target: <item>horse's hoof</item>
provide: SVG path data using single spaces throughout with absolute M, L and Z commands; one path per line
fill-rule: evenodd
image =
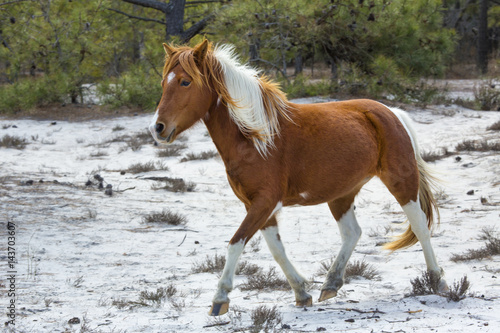
M 438 284 L 438 292 L 441 293 L 445 293 L 449 292 L 449 288 L 445 280 L 441 278 Z
M 312 306 L 312 297 L 310 296 L 304 300 L 296 300 L 296 306 L 299 307 L 308 307 Z
M 226 302 L 224 303 L 213 303 L 213 304 L 209 312 L 209 315 L 212 316 L 219 316 L 224 314 L 228 312 L 229 304 L 230 303 Z
M 325 289 L 323 290 L 322 290 L 319 298 L 318 301 L 321 302 L 323 301 L 334 297 L 337 296 L 337 290 Z

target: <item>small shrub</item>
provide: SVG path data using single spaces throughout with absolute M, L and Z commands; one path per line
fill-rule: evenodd
M 373 280 L 379 278 L 379 272 L 371 265 L 367 263 L 363 260 L 364 261 L 356 261 L 353 263 L 349 262 L 346 267 L 344 278 L 345 283 L 349 283 L 352 279 L 356 277 L 360 277 L 364 278 L 368 280 Z M 317 275 L 327 275 L 330 268 L 335 260 L 331 259 L 326 261 L 322 262 L 319 270 Z
M 193 273 L 214 273 L 221 272 L 223 269 L 226 261 L 225 256 L 216 254 L 213 258 L 207 255 L 204 261 L 196 263 L 194 263 L 191 269 L 192 274 Z
M 470 283 L 467 278 L 467 276 L 464 276 L 459 282 L 455 282 L 449 291 L 447 297 L 450 302 L 450 300 L 456 302 L 457 302 L 465 298 L 466 297 L 466 293 L 469 289 L 470 287 Z
M 187 146 L 183 144 L 179 145 L 171 145 L 165 148 L 160 149 L 156 151 L 156 156 L 160 158 L 163 157 L 171 157 L 178 156 L 180 155 L 182 150 L 186 148 Z
M 440 277 L 435 274 L 426 271 L 423 272 L 421 277 L 418 277 L 412 280 L 411 279 L 412 291 L 410 296 L 416 296 L 427 295 L 438 294 L 438 289 Z
M 250 276 L 259 273 L 261 270 L 260 266 L 256 265 L 257 264 L 252 264 L 247 261 L 241 261 L 238 265 L 235 275 L 241 275 Z
M 0 147 L 8 148 L 12 148 L 21 150 L 25 148 L 28 143 L 27 143 L 26 139 L 16 136 L 4 135 L 0 141 Z
M 155 108 L 162 93 L 160 82 L 161 78 L 150 68 L 144 68 L 144 66 L 137 65 L 131 67 L 128 71 L 122 74 L 121 77 L 115 80 L 108 80 L 101 83 L 97 86 L 98 95 L 104 103 L 114 108 L 117 108 L 122 106 L 137 107 L 147 110 L 151 110 Z
M 486 258 L 490 258 L 491 256 L 500 254 L 500 240 L 497 236 L 493 235 L 493 231 L 488 229 L 483 229 L 480 239 L 486 241 L 486 245 L 482 248 L 478 249 L 468 249 L 465 253 L 459 254 L 453 254 L 450 260 L 455 261 L 453 262 L 476 260 L 481 260 Z
M 126 128 L 120 125 L 116 125 L 116 126 L 112 128 L 112 130 L 113 132 L 120 131 L 124 130 Z
M 150 291 L 152 292 L 145 290 L 146 291 L 141 291 L 139 297 L 139 302 L 146 303 L 152 303 L 155 305 L 159 306 L 167 297 L 167 289 L 161 287 L 154 291 Z
M 181 214 L 175 213 L 167 209 L 160 212 L 156 212 L 143 217 L 142 219 L 143 223 L 152 223 L 172 225 L 176 226 L 183 225 L 187 224 L 187 218 Z
M 494 123 L 488 127 L 487 126 L 487 130 L 496 131 L 500 131 L 500 121 L 498 121 Z
M 367 263 L 363 260 L 364 261 L 356 261 L 353 263 L 348 263 L 346 267 L 344 278 L 346 283 L 349 283 L 353 278 L 357 277 L 361 277 L 370 280 L 377 279 L 380 275 L 378 271 L 371 265 Z
M 207 160 L 215 157 L 219 155 L 218 154 L 217 151 L 205 151 L 197 154 L 191 153 L 189 153 L 184 157 L 180 160 L 180 162 L 184 162 L 196 160 Z
M 290 290 L 291 288 L 287 280 L 280 277 L 276 271 L 275 267 L 271 267 L 267 272 L 260 271 L 252 275 L 248 276 L 247 282 L 239 286 L 240 289 L 244 291 L 253 290 Z
M 449 152 L 447 148 L 442 148 L 442 152 L 423 151 L 421 154 L 422 159 L 426 162 L 433 162 L 453 155 L 453 153 Z
M 280 325 L 283 319 L 281 314 L 278 310 L 276 306 L 269 308 L 264 305 L 258 307 L 251 312 L 251 317 L 252 325 L 249 331 L 253 333 L 264 332 L 274 332 L 277 326 Z
M 486 140 L 463 140 L 463 141 L 457 144 L 455 148 L 458 151 L 478 151 L 482 152 L 493 151 L 500 151 L 500 142 L 489 142 Z
M 151 161 L 148 162 L 131 164 L 126 171 L 132 173 L 142 173 L 161 170 L 164 171 L 168 171 L 169 169 L 164 163 L 160 161 L 157 162 Z

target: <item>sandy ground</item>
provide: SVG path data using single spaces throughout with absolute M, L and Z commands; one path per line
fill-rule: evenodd
M 401 209 L 379 181 L 374 179 L 362 190 L 356 201 L 356 214 L 364 233 L 351 260 L 363 260 L 378 270 L 379 278 L 374 280 L 356 279 L 345 285 L 337 297 L 306 309 L 295 307 L 293 292 L 279 290 L 243 291 L 238 287 L 248 279 L 244 276 L 236 276 L 229 314 L 216 319 L 207 315 L 218 280 L 217 273 L 192 273 L 192 267 L 206 258 L 225 254 L 227 243 L 243 218 L 245 209 L 228 187 L 223 164 L 218 158 L 180 163 L 183 155 L 216 149 L 201 124 L 184 134 L 181 157 L 158 158 L 155 153 L 158 149 L 151 141 L 134 151 L 122 136 L 145 132 L 150 115 L 80 122 L 17 120 L 0 120 L 0 139 L 6 135 L 22 137 L 29 143 L 25 149 L 0 148 L 0 302 L 3 323 L 12 320 L 7 315 L 11 300 L 15 301 L 15 324 L 1 327 L 8 332 L 239 332 L 252 330 L 252 314 L 258 306 L 275 307 L 283 319 L 268 331 L 296 332 L 337 331 L 372 332 L 498 332 L 500 323 L 500 257 L 496 256 L 480 261 L 454 263 L 449 259 L 454 254 L 483 247 L 485 242 L 479 239 L 483 228 L 498 228 L 500 213 L 500 155 L 493 152 L 460 153 L 432 163 L 442 181 L 439 193 L 442 221 L 433 238 L 434 249 L 450 285 L 466 275 L 472 284 L 468 297 L 457 303 L 437 295 L 406 297 L 411 291 L 410 280 L 420 276 L 425 266 L 420 244 L 390 255 L 379 246 L 388 236 L 400 234 L 406 227 Z M 322 263 L 335 256 L 340 247 L 340 234 L 326 205 L 311 207 L 289 207 L 280 212 L 281 234 L 290 257 L 304 276 L 320 282 L 325 278 L 318 273 Z M 422 150 L 437 151 L 445 146 L 452 153 L 463 139 L 499 140 L 498 132 L 487 131 L 486 127 L 500 120 L 500 113 L 471 111 L 453 106 L 434 106 L 424 110 L 408 110 L 414 120 Z M 260 235 L 241 259 L 264 268 L 277 267 Z M 154 188 L 156 181 L 147 178 L 164 176 L 180 178 L 197 185 L 193 192 L 175 193 Z M 166 208 L 186 216 L 186 226 L 171 226 L 143 222 L 143 217 Z M 178 293 L 158 304 L 137 305 L 141 292 L 174 286 Z M 126 171 L 132 163 L 161 163 L 169 169 L 135 174 Z M 15 224 L 15 264 L 8 268 L 8 222 Z M 110 197 L 97 187 L 96 174 L 104 178 L 103 185 L 111 184 L 114 192 Z M 311 293 L 317 300 L 321 283 L 313 283 Z M 15 275 L 15 296 L 9 296 L 10 280 Z

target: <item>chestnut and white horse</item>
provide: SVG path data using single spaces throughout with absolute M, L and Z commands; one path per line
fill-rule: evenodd
M 438 212 L 430 187 L 431 178 L 420 156 L 408 116 L 400 110 L 389 108 L 375 101 L 365 99 L 315 104 L 292 104 L 275 84 L 238 60 L 231 46 L 214 46 L 206 40 L 192 48 L 163 45 L 167 55 L 162 80 L 163 95 L 149 129 L 158 143 L 171 143 L 184 131 L 200 120 L 204 122 L 225 165 L 229 182 L 235 194 L 245 205 L 247 214 L 229 243 L 226 262 L 210 312 L 213 316 L 228 312 L 229 299 L 228 295 L 233 287 L 233 278 L 238 260 L 245 246 L 257 231 L 261 231 L 275 259 L 281 267 L 295 294 L 297 306 L 312 306 L 312 298 L 306 291 L 307 280 L 299 274 L 287 257 L 279 235 L 276 214 L 283 206 L 298 205 L 315 205 L 326 202 L 338 224 L 342 240 L 341 249 L 322 286 L 319 302 L 334 297 L 343 284 L 345 268 L 361 234 L 354 212 L 353 200 L 362 186 L 375 176 L 379 177 L 402 207 L 410 222 L 408 230 L 396 240 L 385 246 L 392 251 L 410 246 L 420 241 L 429 272 L 438 277 L 440 291 L 448 289 L 431 246 L 429 229 L 433 223 L 433 211 Z

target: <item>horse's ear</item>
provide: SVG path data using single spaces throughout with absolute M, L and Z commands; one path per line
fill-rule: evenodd
M 208 51 L 209 45 L 209 43 L 207 39 L 204 39 L 203 42 L 202 42 L 196 46 L 193 53 L 194 55 L 194 57 L 199 64 L 203 61 Z
M 174 52 L 174 48 L 165 43 L 163 43 L 163 46 L 166 53 L 168 57 L 171 57 Z

